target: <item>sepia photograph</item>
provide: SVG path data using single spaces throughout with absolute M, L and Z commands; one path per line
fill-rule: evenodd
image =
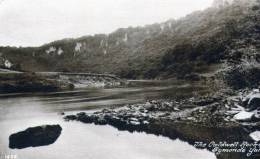
M 0 0 L 0 159 L 260 159 L 260 0 Z

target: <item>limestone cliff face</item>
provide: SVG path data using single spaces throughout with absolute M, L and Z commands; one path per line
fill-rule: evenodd
M 225 6 L 228 5 L 232 4 L 234 1 L 235 0 L 214 0 L 213 3 L 213 7 L 215 7 L 220 8 Z

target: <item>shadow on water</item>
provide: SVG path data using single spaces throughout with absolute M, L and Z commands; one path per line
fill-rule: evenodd
M 230 144 L 234 144 L 237 142 L 241 144 L 234 148 L 239 150 L 242 143 L 247 142 L 253 144 L 254 142 L 250 139 L 249 135 L 246 130 L 240 127 L 224 127 L 220 128 L 208 127 L 181 122 L 176 122 L 174 123 L 165 121 L 163 122 L 159 122 L 144 126 L 145 125 L 139 126 L 126 126 L 125 124 L 109 123 L 120 131 L 128 131 L 132 133 L 137 131 L 138 132 L 144 132 L 148 134 L 154 134 L 158 136 L 164 136 L 169 138 L 173 140 L 179 139 L 190 144 L 190 145 L 200 149 L 206 149 L 212 152 L 216 152 L 218 150 L 218 146 L 215 144 L 225 143 Z M 254 152 L 252 155 L 248 156 L 247 155 L 253 147 L 249 147 L 245 149 L 245 152 L 236 152 L 221 153 L 216 155 L 217 159 L 258 159 L 260 156 L 259 152 Z M 220 146 L 219 148 L 224 150 L 227 149 L 233 149 L 228 146 Z M 206 144 L 206 146 L 198 146 L 198 143 Z
M 239 142 L 241 143 L 245 141 L 252 142 L 247 133 L 243 129 L 239 127 L 229 128 L 209 128 L 202 126 L 183 123 L 169 123 L 165 125 L 159 124 L 161 125 L 155 125 L 150 129 L 151 131 L 147 130 L 149 131 L 146 132 L 155 134 L 156 133 L 159 135 L 161 131 L 161 135 L 169 137 L 172 139 L 181 139 L 181 140 L 189 143 L 189 144 L 194 146 L 197 142 L 207 143 L 207 149 L 211 151 L 215 151 L 212 149 L 217 148 L 212 144 L 217 143 L 215 144 L 222 142 L 232 143 Z M 259 155 L 257 156 L 252 156 L 248 157 L 247 158 L 246 153 L 222 153 L 216 157 L 219 159 L 255 159 L 259 157 Z M 157 131 L 159 130 L 160 132 Z

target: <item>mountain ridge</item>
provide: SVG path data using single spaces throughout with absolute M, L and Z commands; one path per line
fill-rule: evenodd
M 223 47 L 224 44 L 231 45 L 235 39 L 243 38 L 242 34 L 250 38 L 246 32 L 253 32 L 249 30 L 257 29 L 258 22 L 248 18 L 258 15 L 259 11 L 259 1 L 255 0 L 246 1 L 244 0 L 236 0 L 231 4 L 220 7 L 211 7 L 203 11 L 198 11 L 178 20 L 169 20 L 163 23 L 148 25 L 144 27 L 137 27 L 121 28 L 110 34 L 99 34 L 92 36 L 85 36 L 75 39 L 65 39 L 56 41 L 37 47 L 18 48 L 6 47 L 0 47 L 0 51 L 2 60 L 0 58 L 0 66 L 6 67 L 6 63 L 11 63 L 11 68 L 26 71 L 55 71 L 74 72 L 112 73 L 127 78 L 168 78 L 176 76 L 182 78 L 193 72 L 197 73 L 204 70 L 196 70 L 196 67 L 200 69 L 216 63 L 220 63 L 221 60 L 231 55 L 228 51 L 228 47 Z M 185 52 L 181 51 L 177 52 L 181 49 L 187 50 Z

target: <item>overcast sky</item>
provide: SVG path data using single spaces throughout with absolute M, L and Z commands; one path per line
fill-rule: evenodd
M 137 26 L 141 26 L 158 22 L 162 22 L 174 18 L 179 18 L 193 11 L 203 9 L 210 6 L 213 0 L 0 0 L 0 45 L 4 46 L 8 45 L 13 46 L 38 46 L 51 41 L 66 38 L 74 38 L 86 35 L 91 35 L 101 33 L 110 33 L 121 27 Z

